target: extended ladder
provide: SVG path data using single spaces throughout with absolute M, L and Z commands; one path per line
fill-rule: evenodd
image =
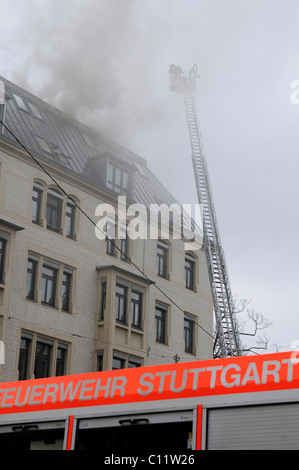
M 183 71 L 179 66 L 170 65 L 170 90 L 183 94 L 192 150 L 192 160 L 198 199 L 203 208 L 203 219 L 204 241 L 213 299 L 215 318 L 214 357 L 222 357 L 237 356 L 241 355 L 241 347 L 240 340 L 237 330 L 234 307 L 224 254 L 220 241 L 219 233 L 212 196 L 206 161 L 204 155 L 194 97 L 197 76 L 197 66 L 195 66 L 189 71 Z

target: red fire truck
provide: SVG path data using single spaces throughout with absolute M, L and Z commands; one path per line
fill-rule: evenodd
M 14 382 L 0 384 L 0 449 L 25 450 L 38 449 L 97 450 L 107 454 L 141 452 L 154 454 L 163 453 L 185 454 L 187 450 L 232 449 L 299 449 L 299 362 L 296 352 L 292 352 L 162 365 Z

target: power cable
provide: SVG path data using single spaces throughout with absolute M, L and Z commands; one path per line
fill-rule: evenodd
M 64 189 L 48 171 L 44 167 L 38 160 L 6 125 L 1 119 L 0 123 L 6 130 L 16 141 L 41 169 L 65 195 L 78 209 L 94 226 L 101 234 L 105 236 L 105 240 L 108 240 L 107 236 L 97 225 L 91 218 L 78 204 Z M 139 267 L 122 251 L 120 247 L 109 238 L 109 242 L 113 245 L 113 247 L 121 253 L 122 257 L 126 259 L 150 284 L 155 286 L 158 291 L 164 296 L 190 320 L 194 323 L 211 338 L 214 339 L 214 337 L 204 328 L 191 316 L 186 312 L 166 293 L 158 286 L 156 282 L 149 278 L 149 276 Z

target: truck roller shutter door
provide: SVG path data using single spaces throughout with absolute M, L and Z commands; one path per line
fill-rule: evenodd
M 207 448 L 213 450 L 221 449 L 236 450 L 256 450 L 260 449 L 271 450 L 278 449 L 299 450 L 299 403 L 291 403 L 289 404 L 282 404 L 236 407 L 209 409 L 207 417 L 208 422 L 207 435 Z

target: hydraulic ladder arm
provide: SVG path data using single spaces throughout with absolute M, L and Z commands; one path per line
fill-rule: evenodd
M 203 150 L 194 96 L 196 85 L 196 81 L 198 77 L 196 64 L 190 71 L 183 71 L 179 66 L 171 65 L 169 70 L 170 76 L 170 90 L 176 92 L 183 94 L 192 151 L 192 160 L 198 199 L 203 208 L 203 217 L 204 245 L 206 254 L 214 307 L 215 321 L 214 344 L 214 358 L 221 357 L 240 356 L 242 353 L 240 339 L 238 334 L 233 301 L 224 254 L 221 244 L 214 206 L 206 161 Z

